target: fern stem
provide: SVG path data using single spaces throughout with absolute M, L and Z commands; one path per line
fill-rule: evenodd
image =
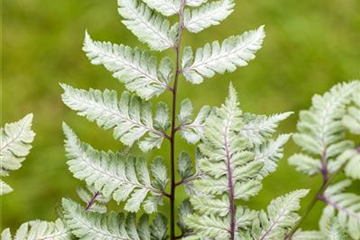
M 175 137 L 177 129 L 176 128 L 176 111 L 177 93 L 177 89 L 179 77 L 181 73 L 180 66 L 180 52 L 182 37 L 184 26 L 183 22 L 184 12 L 185 0 L 181 0 L 181 6 L 179 12 L 179 22 L 178 39 L 175 47 L 176 55 L 176 69 L 174 83 L 172 89 L 173 96 L 172 103 L 172 117 L 170 141 L 170 148 L 171 170 L 171 182 L 170 205 L 170 240 L 176 240 L 175 231 L 175 210 L 176 190 L 177 184 L 176 186 L 175 173 Z

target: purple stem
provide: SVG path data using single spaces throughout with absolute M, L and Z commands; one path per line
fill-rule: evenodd
M 96 200 L 96 199 L 100 194 L 100 192 L 96 192 L 93 197 L 88 203 L 85 210 L 88 211 L 89 211 L 91 207 L 92 207 Z
M 174 83 L 172 89 L 172 116 L 171 125 L 170 146 L 170 155 L 171 177 L 171 181 L 170 204 L 170 239 L 172 240 L 176 239 L 175 232 L 175 203 L 176 187 L 177 187 L 175 179 L 175 137 L 177 129 L 176 126 L 176 119 L 177 89 L 179 77 L 181 73 L 180 58 L 180 50 L 182 38 L 182 35 L 184 27 L 184 14 L 185 0 L 181 0 L 181 4 L 179 12 L 179 22 L 178 37 L 177 42 L 174 48 L 176 52 L 176 69 Z

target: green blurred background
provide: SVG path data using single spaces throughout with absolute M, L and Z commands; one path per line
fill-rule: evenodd
M 63 0 L 59 1 L 41 0 L 4 0 L 2 8 L 3 29 L 2 42 L 2 124 L 19 119 L 29 112 L 33 112 L 35 116 L 33 129 L 37 134 L 32 151 L 21 169 L 11 174 L 6 180 L 16 191 L 1 198 L 1 226 L 16 228 L 23 222 L 34 219 L 55 220 L 55 208 L 64 196 L 75 198 L 75 188 L 83 183 L 74 179 L 67 169 L 63 146 L 62 121 L 66 121 L 85 142 L 89 142 L 96 148 L 117 150 L 123 147 L 121 143 L 112 139 L 112 133 L 100 129 L 63 105 L 60 96 L 62 92 L 58 82 L 64 82 L 76 87 L 123 90 L 123 86 L 116 80 L 103 67 L 91 65 L 81 50 L 85 28 L 96 40 L 107 40 L 117 43 L 145 48 L 121 23 L 121 19 L 117 12 L 116 0 Z M 232 80 L 239 92 L 243 109 L 250 112 L 268 114 L 292 110 L 296 112 L 309 107 L 311 96 L 316 93 L 322 93 L 338 82 L 360 77 L 360 69 L 359 0 L 303 0 L 299 1 L 283 0 L 239 0 L 235 12 L 219 26 L 212 27 L 197 35 L 185 33 L 185 44 L 196 47 L 217 39 L 221 40 L 231 35 L 266 25 L 267 38 L 255 61 L 233 73 L 214 77 L 205 81 L 202 85 L 194 86 L 182 80 L 179 85 L 179 99 L 190 98 L 193 102 L 197 111 L 204 104 L 219 105 L 227 95 L 228 81 Z M 267 205 L 272 198 L 298 188 L 306 188 L 317 189 L 320 178 L 310 179 L 294 171 L 287 163 L 287 157 L 297 149 L 292 142 L 286 146 L 286 156 L 281 162 L 277 171 L 266 179 L 264 188 L 259 196 L 251 202 L 252 207 L 258 209 Z M 305 228 L 316 228 L 322 205 L 320 202 L 305 224 Z M 295 130 L 297 113 L 281 125 L 280 132 L 291 132 Z M 169 146 L 164 144 L 163 150 L 148 154 L 149 159 L 158 154 L 168 157 Z M 178 140 L 177 151 L 184 149 L 193 152 L 193 147 L 186 145 L 184 141 Z M 154 101 L 163 100 L 169 102 L 171 95 L 165 94 Z M 309 196 L 303 203 L 309 202 Z M 171 54 L 171 50 L 164 53 Z

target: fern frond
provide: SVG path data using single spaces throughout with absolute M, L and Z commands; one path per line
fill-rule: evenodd
M 328 222 L 335 217 L 337 218 L 339 224 L 352 238 L 357 240 L 360 239 L 360 196 L 353 193 L 343 193 L 344 189 L 351 184 L 351 180 L 345 180 L 331 186 L 325 191 L 324 195 L 321 199 L 328 205 L 324 210 L 320 222 L 320 229 L 325 232 Z
M 251 152 L 252 146 L 248 141 L 239 134 L 242 126 L 242 111 L 240 110 L 236 92 L 232 85 L 230 85 L 229 92 L 229 96 L 221 107 L 216 109 L 206 120 L 204 130 L 204 136 L 199 148 L 203 155 L 199 162 L 199 167 L 203 175 L 200 179 L 194 181 L 195 193 L 190 199 L 196 212 L 187 218 L 190 227 L 198 234 L 206 238 L 227 239 L 238 231 L 238 227 L 235 226 L 237 221 L 241 222 L 246 220 L 243 218 L 237 219 L 235 203 L 235 199 L 247 200 L 258 193 L 262 186 L 259 173 L 265 164 L 261 161 L 254 161 L 255 154 Z
M 185 47 L 182 60 L 183 74 L 187 80 L 194 84 L 198 84 L 202 82 L 204 77 L 209 78 L 213 77 L 216 72 L 222 74 L 227 71 L 232 72 L 238 67 L 247 65 L 247 62 L 255 58 L 255 52 L 260 49 L 265 35 L 264 28 L 263 26 L 256 30 L 250 31 L 238 36 L 233 36 L 223 41 L 221 45 L 216 41 L 211 44 L 206 44 L 204 47 L 197 49 L 194 59 L 191 47 Z
M 340 121 L 345 110 L 345 106 L 350 102 L 350 97 L 359 84 L 358 82 L 341 83 L 335 86 L 328 92 L 322 96 L 316 95 L 313 98 L 313 103 L 310 110 L 300 112 L 300 120 L 297 127 L 299 132 L 293 135 L 294 140 L 303 150 L 312 154 L 319 155 L 323 154 L 328 157 L 332 157 L 341 152 L 349 146 L 346 142 L 342 141 L 343 136 L 340 132 L 344 130 Z
M 73 201 L 67 199 L 63 199 L 62 204 L 64 211 L 64 217 L 73 234 L 80 239 L 85 240 L 93 240 L 106 239 L 117 240 L 115 239 L 124 240 L 162 240 L 166 239 L 158 235 L 158 229 L 154 229 L 149 226 L 149 220 L 147 215 L 142 215 L 137 224 L 135 214 L 128 214 L 126 217 L 124 214 L 112 212 L 108 214 L 104 214 L 95 212 L 90 212 L 86 211 Z M 157 224 L 156 227 L 166 231 L 166 226 L 164 226 Z M 153 226 L 157 220 L 159 217 L 154 220 Z M 160 217 L 164 219 L 164 216 Z
M 148 100 L 153 97 L 162 94 L 166 89 L 170 89 L 168 85 L 172 77 L 173 65 L 168 58 L 164 58 L 160 64 L 159 74 L 157 70 L 157 62 L 156 58 L 146 51 L 142 51 L 137 48 L 133 49 L 127 46 L 122 45 L 112 44 L 109 42 L 101 42 L 93 41 L 86 31 L 83 49 L 93 65 L 102 65 L 107 69 L 113 73 L 113 77 L 117 78 L 120 82 L 124 83 L 126 88 L 130 91 L 134 92 L 143 99 Z
M 1 237 L 2 240 L 46 240 L 44 239 L 53 240 L 71 240 L 72 238 L 70 232 L 64 224 L 60 219 L 59 219 L 54 222 L 36 221 L 29 222 L 22 224 L 16 233 L 14 238 L 12 237 L 9 229 L 6 229 L 2 232 Z
M 261 115 L 257 115 L 248 113 L 244 114 L 243 120 L 245 125 L 242 127 L 241 134 L 249 139 L 253 143 L 257 145 L 264 143 L 266 139 L 270 138 L 275 132 L 277 127 L 279 126 L 280 122 L 288 118 L 294 112 L 286 112 L 284 113 L 276 114 L 269 116 Z
M 34 140 L 35 134 L 31 129 L 32 124 L 33 114 L 29 114 L 25 116 L 25 117 L 18 121 L 13 123 L 8 123 L 2 128 L 0 128 L 0 176 L 8 176 L 9 172 L 19 169 L 22 165 L 22 163 L 25 159 L 25 158 L 29 153 L 31 148 L 32 148 L 31 144 Z M 6 194 L 12 191 L 11 187 L 1 180 L 0 181 L 0 195 Z
M 188 143 L 193 144 L 197 143 L 202 137 L 203 135 L 203 128 L 206 118 L 209 116 L 211 109 L 209 106 L 204 106 L 202 107 L 194 121 L 192 121 L 193 109 L 193 107 L 191 101 L 187 99 L 186 99 L 181 102 L 180 112 L 178 116 L 178 121 L 179 125 L 178 129 L 180 130 L 180 134 L 182 138 L 186 139 Z
M 131 146 L 148 132 L 149 136 L 139 142 L 139 147 L 145 152 L 150 150 L 155 147 L 159 148 L 167 134 L 161 131 L 166 129 L 156 129 L 156 126 L 163 127 L 163 123 L 159 123 L 156 119 L 164 120 L 164 106 L 159 104 L 157 112 L 163 115 L 159 116 L 155 115 L 155 123 L 153 123 L 151 107 L 149 103 L 141 101 L 138 97 L 132 96 L 124 91 L 119 102 L 118 100 L 116 91 L 106 90 L 102 92 L 99 90 L 90 89 L 89 91 L 73 88 L 62 83 L 62 86 L 65 91 L 62 96 L 63 102 L 70 108 L 77 111 L 79 116 L 84 116 L 91 121 L 96 121 L 99 126 L 105 129 L 114 129 L 114 137 L 126 145 Z
M 224 185 L 222 189 L 228 190 L 228 179 L 231 178 L 231 184 L 234 188 L 234 192 L 238 192 L 236 189 L 250 180 L 258 177 L 259 171 L 263 164 L 261 161 L 253 162 L 255 154 L 249 151 L 252 146 L 247 140 L 238 134 L 241 128 L 241 111 L 238 107 L 239 104 L 237 98 L 235 90 L 231 84 L 230 89 L 230 93 L 224 105 L 220 108 L 216 110 L 214 114 L 210 115 L 206 121 L 204 132 L 204 138 L 203 143 L 199 146 L 200 150 L 204 156 L 204 158 L 200 160 L 199 165 L 202 172 L 208 175 L 209 179 L 198 180 L 201 181 L 218 180 L 220 185 L 223 183 Z M 199 188 L 199 192 L 208 190 Z M 203 193 L 205 193 L 209 195 L 213 191 Z M 259 181 L 258 185 L 262 185 Z M 246 172 L 246 175 L 241 174 Z M 209 185 L 210 188 L 214 185 Z M 250 170 L 255 169 L 254 172 Z
M 179 12 L 180 10 L 180 1 L 178 0 L 143 0 L 149 7 L 159 12 L 165 16 L 171 16 Z
M 331 159 L 338 159 L 339 155 L 349 149 L 353 148 L 353 142 L 349 140 L 344 139 L 345 135 L 344 128 L 342 124 L 342 118 L 345 112 L 346 105 L 350 102 L 353 92 L 359 87 L 360 83 L 359 81 L 352 81 L 354 82 L 342 83 L 336 85 L 322 96 L 318 95 L 313 96 L 312 107 L 308 110 L 300 112 L 300 119 L 297 125 L 298 132 L 293 135 L 293 139 L 297 145 L 301 147 L 301 149 L 308 154 L 296 155 L 290 159 L 290 164 L 295 164 L 298 170 L 305 172 L 312 175 L 320 172 L 317 165 L 314 161 L 317 159 L 321 160 L 325 163 L 327 168 L 333 168 Z M 317 156 L 314 158 L 310 156 L 310 155 Z
M 190 31 L 190 32 L 197 33 L 213 25 L 217 25 L 226 18 L 233 12 L 235 4 L 233 0 L 220 0 L 222 1 L 212 2 L 204 5 L 199 8 L 191 10 L 186 9 L 184 13 L 184 27 Z
M 349 129 L 351 133 L 358 135 L 360 135 L 360 83 L 358 87 L 355 91 L 352 96 L 352 105 L 348 107 L 347 112 L 347 114 L 343 117 L 342 121 L 344 126 Z
M 119 9 L 119 13 L 125 20 L 122 21 L 127 28 L 135 35 L 137 36 L 139 40 L 149 45 L 151 49 L 161 51 L 174 47 L 175 41 L 175 30 L 170 28 L 170 22 L 152 10 L 142 2 L 138 0 L 118 0 Z M 173 27 L 177 29 L 176 26 Z
M 308 194 L 308 190 L 298 190 L 277 198 L 271 202 L 267 209 L 267 213 L 261 211 L 258 219 L 255 219 L 254 223 L 251 230 L 253 239 L 261 240 L 284 239 L 286 235 L 291 229 L 299 218 L 298 214 L 296 213 L 300 208 L 300 200 Z
M 264 163 L 263 167 L 260 172 L 261 177 L 265 177 L 267 176 L 271 173 L 275 171 L 279 160 L 283 157 L 283 147 L 288 141 L 291 135 L 289 134 L 280 134 L 276 140 L 270 140 L 270 141 L 259 146 L 256 146 L 254 150 L 255 152 L 255 161 L 259 161 Z
M 98 191 L 106 197 L 112 196 L 115 201 L 119 202 L 126 201 L 125 210 L 132 212 L 137 212 L 142 204 L 144 205 L 144 210 L 149 213 L 156 211 L 156 206 L 162 203 L 163 189 L 167 186 L 162 186 L 159 189 L 152 185 L 150 175 L 144 158 L 137 158 L 130 156 L 125 156 L 111 152 L 100 152 L 94 149 L 89 145 L 81 142 L 71 129 L 66 125 L 64 125 L 64 132 L 66 136 L 66 142 L 65 146 L 68 159 L 69 170 L 73 173 L 74 177 L 85 181 L 89 185 L 93 185 L 96 191 Z M 154 174 L 154 179 L 167 184 L 167 177 L 163 174 Z M 159 163 L 155 164 L 155 168 L 153 164 L 153 172 L 157 173 Z M 159 176 L 166 178 L 159 180 Z M 153 196 L 147 197 L 150 192 Z M 156 202 L 153 197 L 156 197 Z

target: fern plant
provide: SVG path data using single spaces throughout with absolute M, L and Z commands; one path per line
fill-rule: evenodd
M 273 239 L 285 236 L 298 216 L 295 212 L 299 209 L 299 200 L 306 195 L 307 190 L 300 190 L 278 198 L 270 204 L 267 211 L 257 212 L 239 204 L 238 200 L 247 201 L 261 190 L 261 180 L 276 169 L 277 163 L 282 156 L 282 148 L 289 138 L 289 133 L 273 137 L 279 122 L 290 116 L 291 112 L 267 116 L 244 113 L 240 110 L 235 90 L 231 85 L 228 99 L 220 108 L 204 106 L 193 120 L 193 103 L 188 99 L 182 100 L 177 113 L 178 81 L 182 78 L 196 85 L 218 73 L 232 72 L 238 67 L 247 65 L 261 47 L 265 35 L 263 26 L 240 35 L 228 37 L 221 44 L 217 41 L 205 44 L 194 53 L 190 46 L 181 47 L 184 32 L 197 33 L 213 25 L 217 25 L 232 13 L 235 4 L 233 0 L 225 0 L 207 3 L 203 0 L 122 0 L 117 2 L 124 25 L 142 42 L 147 44 L 151 50 L 162 51 L 169 49 L 175 51 L 175 60 L 165 56 L 160 62 L 150 52 L 120 44 L 94 41 L 86 31 L 83 49 L 93 65 L 102 65 L 112 73 L 114 77 L 124 84 L 127 90 L 118 99 L 118 92 L 111 90 L 79 89 L 63 84 L 64 93 L 61 97 L 67 106 L 107 130 L 113 130 L 114 138 L 131 148 L 136 142 L 143 153 L 162 146 L 163 141 L 170 141 L 169 157 L 156 157 L 152 162 L 135 155 L 100 151 L 81 141 L 70 127 L 64 124 L 69 169 L 75 177 L 86 182 L 95 192 L 94 198 L 86 197 L 91 202 L 100 194 L 119 203 L 124 202 L 124 209 L 128 214 L 91 213 L 70 200 L 63 200 L 65 219 L 73 234 L 82 239 L 168 239 L 238 239 L 242 236 L 248 239 Z M 199 145 L 195 157 L 183 151 L 176 157 L 176 137 L 177 133 L 190 144 Z M 172 94 L 172 101 L 169 106 L 165 103 L 159 103 L 153 108 L 149 100 L 167 91 Z M 191 199 L 183 201 L 176 217 L 177 188 L 184 186 Z M 158 213 L 158 205 L 169 204 L 169 219 Z M 147 214 L 155 216 L 151 225 L 146 214 L 137 222 L 134 214 L 142 210 Z M 178 15 L 178 21 L 172 25 L 166 17 Z M 177 217 L 179 230 L 175 228 Z M 176 180 L 176 171 L 180 178 Z M 287 206 L 284 212 L 282 206 Z
M 350 138 L 346 138 L 348 129 L 350 133 L 359 135 L 360 131 L 360 112 L 359 108 L 360 88 L 360 81 L 353 81 L 346 83 L 341 83 L 333 87 L 330 91 L 321 96 L 316 94 L 313 98 L 311 109 L 300 112 L 300 119 L 297 126 L 298 132 L 293 135 L 294 142 L 300 146 L 303 151 L 302 153 L 295 154 L 289 159 L 289 163 L 299 171 L 310 176 L 322 175 L 322 183 L 318 191 L 302 217 L 289 235 L 290 240 L 294 234 L 293 239 L 331 239 L 328 230 L 328 226 L 332 221 L 336 221 L 334 228 L 341 229 L 342 237 L 334 239 L 360 239 L 360 196 L 349 192 L 343 191 L 352 184 L 352 180 L 360 180 L 360 149 L 359 142 L 355 143 Z M 322 201 L 326 204 L 320 222 L 320 232 L 297 231 L 302 223 L 318 201 Z M 335 182 L 339 175 L 343 175 L 341 181 Z
M 353 169 L 359 163 L 359 156 L 350 141 L 343 140 L 343 124 L 356 134 L 360 122 L 358 117 L 359 103 L 357 96 L 358 82 L 336 86 L 333 91 L 323 97 L 314 97 L 314 108 L 301 114 L 298 132 L 293 138 L 307 151 L 327 158 L 318 164 L 309 156 L 297 154 L 289 160 L 299 170 L 312 175 L 321 172 L 324 176 L 324 182 L 316 198 L 326 202 L 328 206 L 321 221 L 321 231 L 297 231 L 304 218 L 299 216 L 300 200 L 307 195 L 309 189 L 296 190 L 273 199 L 265 210 L 256 210 L 249 208 L 247 203 L 261 191 L 263 179 L 276 170 L 278 162 L 283 156 L 283 147 L 292 135 L 288 134 L 275 135 L 278 125 L 293 113 L 287 112 L 268 116 L 245 113 L 241 110 L 236 90 L 230 82 L 228 97 L 220 107 L 205 106 L 195 115 L 190 99 L 178 100 L 178 82 L 183 79 L 193 84 L 199 84 L 215 75 L 234 71 L 255 58 L 255 54 L 261 47 L 265 34 L 263 27 L 230 37 L 221 42 L 215 41 L 193 51 L 190 46 L 181 46 L 184 32 L 197 33 L 226 19 L 233 11 L 235 4 L 234 0 L 223 0 L 211 2 L 204 0 L 118 0 L 119 12 L 126 27 L 153 51 L 173 50 L 176 58 L 163 57 L 160 61 L 149 51 L 122 45 L 95 41 L 85 31 L 84 50 L 91 63 L 104 66 L 114 77 L 124 84 L 127 90 L 119 95 L 115 90 L 80 89 L 61 83 L 63 89 L 62 100 L 67 106 L 105 130 L 113 130 L 113 136 L 127 147 L 122 151 L 101 151 L 82 141 L 70 127 L 63 123 L 68 168 L 74 177 L 84 182 L 85 187 L 76 190 L 83 204 L 70 199 L 63 199 L 59 218 L 55 222 L 33 221 L 25 223 L 19 228 L 13 239 L 9 229 L 3 230 L 2 240 L 78 239 L 91 240 L 176 240 L 273 240 L 293 238 L 300 239 L 336 239 L 357 238 L 360 230 L 356 215 L 359 210 L 358 195 L 341 193 L 349 183 L 348 179 L 330 186 L 330 173 L 335 174 L 343 170 L 352 178 L 358 179 L 360 174 Z M 162 147 L 163 141 L 169 141 L 169 156 L 158 156 L 150 160 L 130 152 L 136 143 L 143 153 Z M 194 146 L 194 155 L 177 149 L 177 135 Z M 172 96 L 170 104 L 160 102 L 153 107 L 150 100 L 168 91 Z M 113 199 L 121 211 L 109 211 L 107 205 Z M 25 155 L 16 149 L 9 152 L 12 157 L 20 158 Z M 178 190 L 184 186 L 187 197 L 179 200 Z M 167 214 L 159 212 L 159 205 L 168 208 Z M 30 133 L 20 146 L 27 150 L 23 145 L 30 142 Z M 169 21 L 175 18 L 179 19 L 174 24 Z M 180 207 L 176 208 L 176 202 L 181 202 Z M 12 131 L 5 131 L 8 136 Z

